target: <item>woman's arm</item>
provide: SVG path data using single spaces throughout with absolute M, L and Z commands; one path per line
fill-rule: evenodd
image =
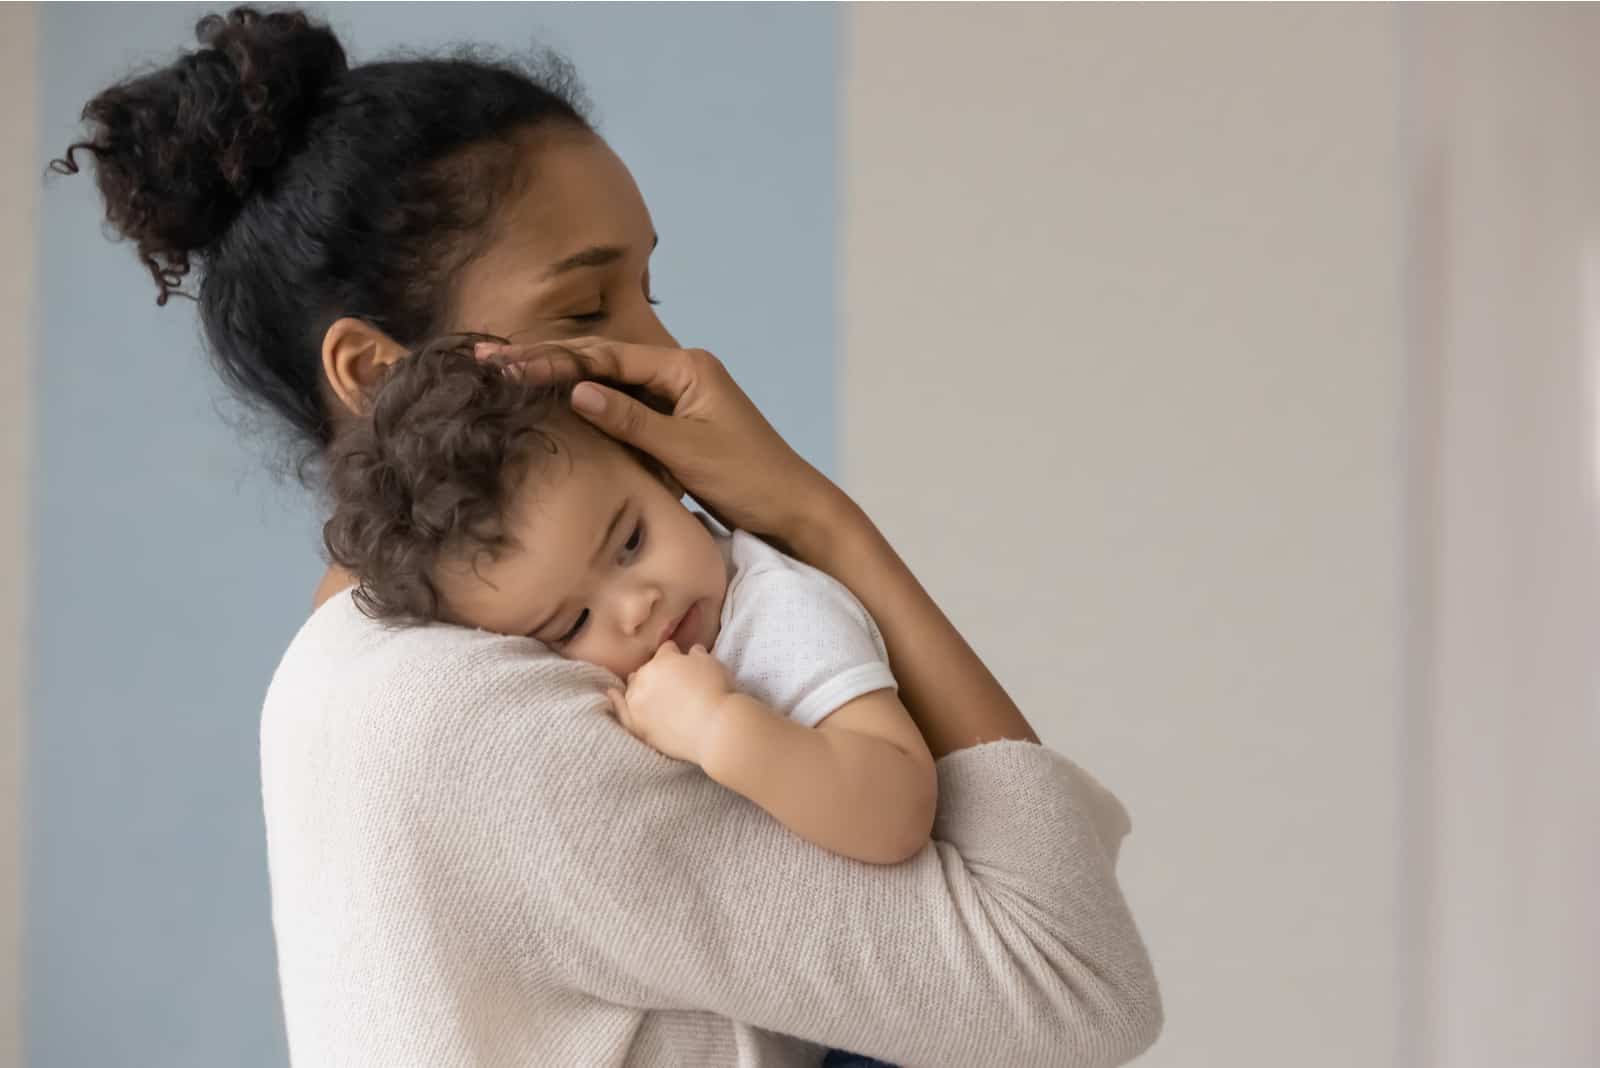
M 558 348 L 510 349 L 502 355 L 532 377 L 586 374 L 646 388 L 674 403 L 670 417 L 590 381 L 573 388 L 573 407 L 605 431 L 656 456 L 726 525 L 767 537 L 844 582 L 877 618 L 908 701 L 940 759 L 935 847 L 894 867 L 865 866 L 819 851 L 692 767 L 641 748 L 657 775 L 606 746 L 637 741 L 606 717 L 607 735 L 590 735 L 565 707 L 528 746 L 570 744 L 579 774 L 533 775 L 559 792 L 484 799 L 487 840 L 472 852 L 526 858 L 527 918 L 532 938 L 559 951 L 568 983 L 602 1000 L 646 1008 L 697 1009 L 905 1064 L 1112 1065 L 1131 1059 L 1153 1042 L 1161 1026 L 1160 998 L 1150 964 L 1113 872 L 1116 852 L 1129 824 L 1119 803 L 1076 765 L 1041 746 L 985 738 L 1035 738 L 1015 707 L 861 511 L 784 443 L 714 358 L 698 350 L 662 350 L 595 339 Z M 552 826 L 560 840 L 558 864 L 505 837 Z M 452 781 L 504 784 L 520 777 L 462 771 Z M 488 708 L 516 701 L 479 691 Z
M 1161 1029 L 1160 999 L 1147 955 L 1114 876 L 1112 853 L 1126 826 L 1115 803 L 1085 772 L 1045 747 L 1005 741 L 964 750 L 938 763 L 940 803 L 933 844 L 902 865 L 866 865 L 817 849 L 688 763 L 663 757 L 627 733 L 605 710 L 605 671 L 529 652 L 528 643 L 467 632 L 433 632 L 350 640 L 360 659 L 341 668 L 345 692 L 329 692 L 326 670 L 307 670 L 307 692 L 327 693 L 327 707 L 297 708 L 294 721 L 317 736 L 267 736 L 274 783 L 288 761 L 303 765 L 339 795 L 338 819 L 396 835 L 394 843 L 361 839 L 372 879 L 337 895 L 353 909 L 392 909 L 411 900 L 457 943 L 486 947 L 480 965 L 501 960 L 522 970 L 529 988 L 568 990 L 625 1008 L 703 1012 L 898 1063 L 941 1068 L 1117 1065 L 1143 1052 Z M 325 789 L 271 790 L 274 805 L 300 796 L 325 813 Z M 315 872 L 334 862 L 322 841 L 295 844 Z M 288 825 L 273 806 L 268 830 Z
M 1002 738 L 1037 743 L 1039 739 L 1010 697 L 939 608 L 866 514 L 844 493 L 830 485 L 795 523 L 790 545 L 796 557 L 836 578 L 864 604 L 882 632 L 904 705 L 912 715 L 935 757 Z

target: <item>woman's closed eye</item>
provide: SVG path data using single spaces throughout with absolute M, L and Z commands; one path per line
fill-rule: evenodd
M 587 325 L 602 322 L 609 316 L 608 310 L 603 307 L 593 312 L 569 316 L 567 320 L 573 323 Z M 647 302 L 652 305 L 660 305 L 661 301 L 652 297 L 647 297 Z
M 592 324 L 602 322 L 609 316 L 609 311 L 602 300 L 600 306 L 594 311 L 569 316 L 565 317 L 567 321 L 577 324 Z M 662 302 L 651 294 L 649 287 L 647 282 L 644 288 L 646 302 L 654 306 L 659 306 Z

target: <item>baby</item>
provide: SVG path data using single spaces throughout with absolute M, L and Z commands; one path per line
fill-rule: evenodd
M 604 667 L 626 684 L 608 691 L 613 713 L 628 729 L 667 756 L 692 762 L 808 840 L 865 863 L 898 863 L 918 853 L 929 839 L 937 798 L 933 759 L 898 696 L 882 638 L 868 613 L 843 585 L 742 531 L 726 534 L 682 503 L 683 490 L 655 460 L 607 437 L 569 412 L 570 386 L 534 385 L 472 355 L 473 336 L 438 341 L 399 361 L 369 399 L 362 423 L 342 435 L 329 460 L 334 512 L 323 533 L 331 557 L 359 579 L 354 601 L 370 616 L 407 624 L 446 622 L 536 640 L 561 655 Z

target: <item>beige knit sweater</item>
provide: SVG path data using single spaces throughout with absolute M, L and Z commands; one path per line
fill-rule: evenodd
M 291 1058 L 296 1068 L 499 1066 L 815 1066 L 828 1045 L 917 1066 L 1113 1065 L 1128 1061 L 1155 1040 L 1162 1014 L 1151 966 L 1112 872 L 1118 843 L 1128 826 L 1120 804 L 1071 762 L 1039 746 L 1002 741 L 942 758 L 936 841 L 907 864 L 881 868 L 841 858 L 805 842 L 694 767 L 656 754 L 604 714 L 603 671 L 548 655 L 532 642 L 450 627 L 390 630 L 361 616 L 347 592 L 330 600 L 304 625 L 283 658 L 264 704 L 261 759 L 274 921 Z

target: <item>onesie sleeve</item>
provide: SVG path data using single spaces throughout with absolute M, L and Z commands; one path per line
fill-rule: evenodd
M 827 574 L 785 556 L 741 530 L 733 534 L 732 554 L 737 570 L 728 592 L 721 629 L 712 652 L 728 667 L 738 689 L 807 727 L 814 726 L 851 700 L 878 690 L 897 688 L 881 633 L 865 608 L 849 590 Z

